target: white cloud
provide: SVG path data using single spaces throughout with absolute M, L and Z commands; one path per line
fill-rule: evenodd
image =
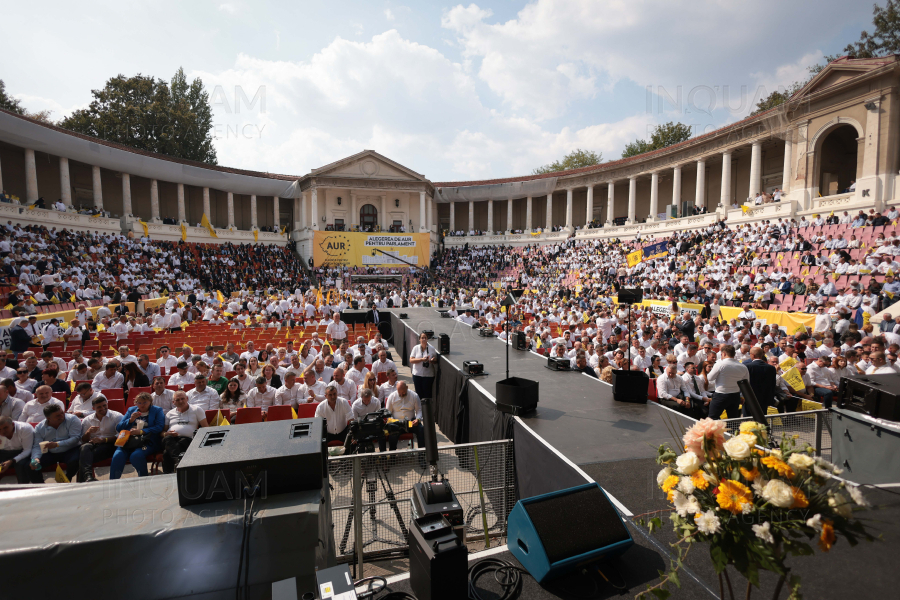
M 803 82 L 810 78 L 809 67 L 822 62 L 824 55 L 820 49 L 805 55 L 795 62 L 781 65 L 772 72 L 767 73 L 761 72 L 751 74 L 761 88 L 761 92 L 764 96 L 776 90 L 783 90 L 795 82 Z
M 225 12 L 229 14 L 235 14 L 238 10 L 237 4 L 233 3 L 223 3 L 218 6 L 218 10 Z
M 384 10 L 384 12 L 385 18 L 389 21 L 393 21 L 395 20 L 395 16 L 390 8 L 388 8 Z
M 22 106 L 31 113 L 47 110 L 51 111 L 50 118 L 55 121 L 69 115 L 76 110 L 87 108 L 89 103 L 65 107 L 55 100 L 46 98 L 40 96 L 24 94 L 13 94 L 14 97 L 20 101 Z

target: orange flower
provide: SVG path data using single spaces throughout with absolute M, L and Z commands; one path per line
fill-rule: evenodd
M 831 520 L 825 520 L 823 523 L 819 543 L 820 549 L 825 552 L 829 551 L 836 541 L 836 538 Z
M 796 487 L 792 487 L 792 493 L 794 501 L 791 508 L 805 508 L 809 506 L 809 502 L 804 493 L 800 488 Z
M 693 483 L 694 487 L 700 490 L 705 490 L 709 487 L 709 483 L 707 479 L 703 475 L 702 471 L 698 470 L 691 477 L 691 482 Z
M 740 471 L 743 477 L 749 481 L 753 481 L 759 476 L 759 472 L 757 468 L 753 467 L 752 469 L 748 469 L 744 467 L 740 467 Z
M 744 512 L 745 507 L 752 505 L 752 492 L 748 487 L 737 481 L 733 480 L 725 480 L 718 486 L 717 501 L 720 507 L 735 514 L 740 514 Z
M 661 487 L 663 491 L 668 493 L 678 485 L 680 478 L 676 475 L 669 475 L 664 481 Z
M 776 471 L 780 475 L 787 478 L 792 478 L 794 475 L 792 468 L 786 463 L 777 457 L 769 455 L 761 459 L 762 464 Z

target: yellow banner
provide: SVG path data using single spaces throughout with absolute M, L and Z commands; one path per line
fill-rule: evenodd
M 430 248 L 429 233 L 399 233 L 399 234 L 316 231 L 314 235 L 313 258 L 316 267 L 325 266 L 373 267 L 384 266 L 404 268 L 408 267 L 407 263 L 421 268 L 428 267 Z
M 628 267 L 632 267 L 640 263 L 643 259 L 643 248 L 634 252 L 627 254 L 626 259 Z
M 789 371 L 784 372 L 782 376 L 786 383 L 792 387 L 795 391 L 805 391 L 805 385 L 798 369 L 796 367 L 788 370 Z
M 208 219 L 206 214 L 204 213 L 201 220 L 201 226 L 205 227 L 210 233 L 211 237 L 216 238 L 218 237 L 214 229 Z

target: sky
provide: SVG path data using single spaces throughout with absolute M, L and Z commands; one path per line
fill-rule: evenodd
M 437 182 L 475 180 L 525 175 L 579 147 L 601 153 L 604 160 L 618 160 L 626 143 L 647 138 L 655 125 L 673 120 L 688 124 L 699 134 L 745 118 L 759 99 L 808 75 L 805 69 L 857 39 L 861 30 L 872 27 L 871 1 L 821 0 L 757 0 L 751 3 L 725 0 L 580 0 L 486 1 L 468 4 L 378 1 L 283 2 L 245 1 L 64 2 L 50 0 L 38 4 L 4 2 L 0 7 L 5 46 L 0 71 L 7 90 L 32 111 L 50 109 L 55 120 L 91 103 L 91 92 L 116 75 L 151 75 L 168 80 L 182 66 L 190 79 L 200 77 L 210 95 L 219 165 L 296 176 L 369 148 Z

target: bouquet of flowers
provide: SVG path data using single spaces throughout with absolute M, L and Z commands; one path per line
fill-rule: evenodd
M 667 445 L 659 446 L 657 461 L 662 467 L 656 480 L 674 509 L 669 515 L 679 541 L 675 545 L 678 557 L 660 583 L 644 592 L 663 599 L 669 595 L 668 582 L 678 584 L 677 571 L 692 543 L 708 543 L 711 558 L 719 577 L 720 597 L 724 598 L 723 574 L 731 592 L 726 566 L 730 564 L 748 580 L 747 599 L 753 586 L 759 587 L 759 570 L 768 570 L 780 575 L 774 598 L 778 596 L 789 572 L 784 560 L 789 556 L 814 555 L 813 541 L 825 553 L 843 536 L 852 547 L 861 539 L 869 541 L 874 539 L 859 520 L 853 519 L 853 509 L 868 506 L 859 488 L 835 478 L 842 470 L 814 455 L 811 447 L 800 448 L 793 437 L 782 439 L 779 449 L 761 450 L 769 446 L 765 424 L 742 422 L 739 433 L 725 440 L 725 422 L 704 418 L 684 433 L 682 453 L 678 454 Z M 799 598 L 800 577 L 792 576 L 789 583 L 793 598 Z M 651 531 L 662 524 L 657 517 L 650 522 Z

